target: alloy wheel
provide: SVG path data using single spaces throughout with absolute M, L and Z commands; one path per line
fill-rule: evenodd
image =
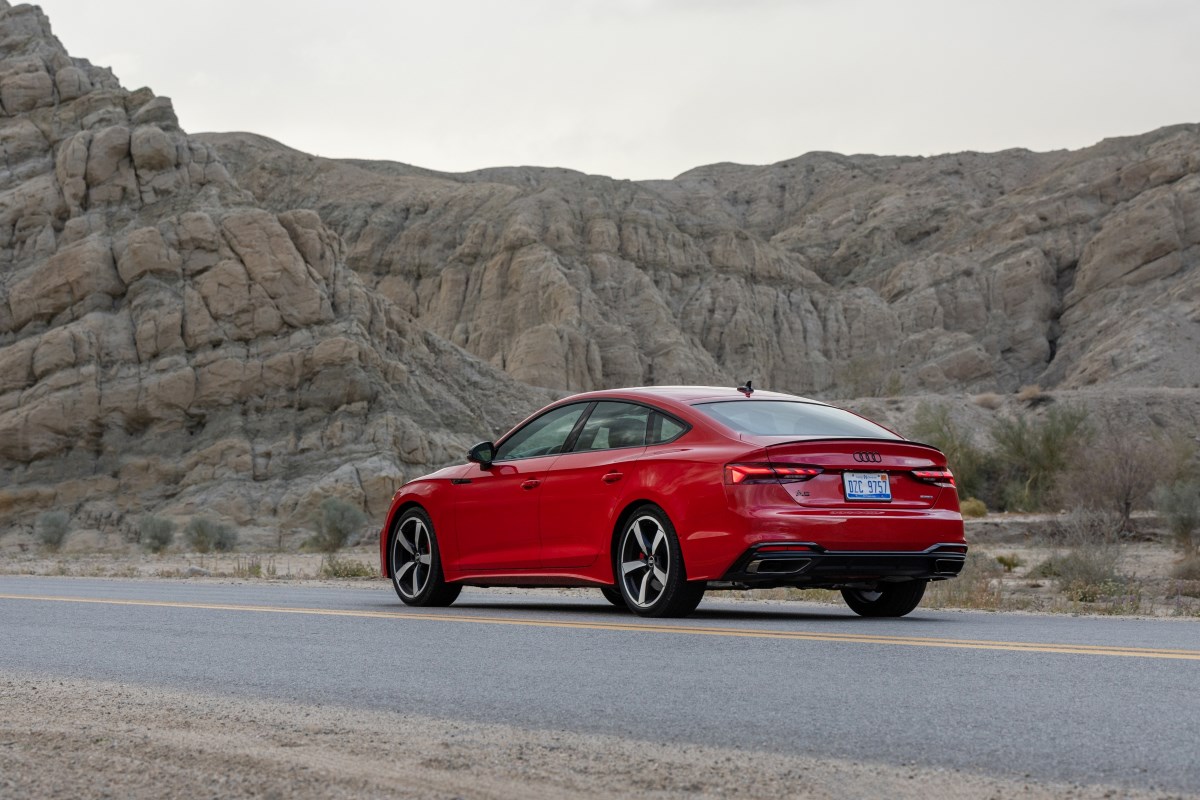
M 393 572 L 397 591 L 405 598 L 415 598 L 425 589 L 432 572 L 432 542 L 429 529 L 421 518 L 414 516 L 403 521 L 399 527 L 393 542 Z
M 627 528 L 622 541 L 619 564 L 620 578 L 625 594 L 633 604 L 640 608 L 649 608 L 657 602 L 668 584 L 672 568 L 671 554 L 666 530 L 655 516 L 644 515 L 635 518 Z

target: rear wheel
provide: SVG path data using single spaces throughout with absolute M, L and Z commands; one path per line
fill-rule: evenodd
M 462 588 L 460 584 L 450 584 L 445 581 L 441 567 L 440 552 L 431 521 L 425 512 L 417 507 L 406 512 L 401 518 L 392 537 L 390 549 L 390 563 L 393 586 L 401 600 L 406 604 L 416 606 L 447 606 L 454 602 Z
M 681 549 L 671 521 L 663 511 L 655 506 L 644 506 L 637 509 L 628 519 L 620 536 L 614 565 L 617 583 L 626 606 L 636 614 L 649 617 L 683 617 L 693 612 L 702 599 L 706 586 L 704 581 L 687 582 Z
M 902 583 L 890 584 L 878 584 L 874 590 L 858 589 L 843 589 L 841 593 L 848 606 L 858 615 L 866 617 L 902 617 L 914 610 L 922 599 L 927 583 L 919 580 Z

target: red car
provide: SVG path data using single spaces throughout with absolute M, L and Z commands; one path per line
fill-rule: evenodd
M 597 586 L 609 601 L 644 616 L 684 616 L 695 610 L 707 588 L 839 588 L 847 604 L 861 616 L 903 616 L 918 606 L 928 581 L 952 578 L 962 569 L 967 549 L 954 479 L 940 450 L 908 440 L 864 418 L 831 405 L 781 393 L 756 391 L 748 384 L 737 389 L 706 387 L 651 387 L 590 392 L 563 399 L 535 413 L 497 441 L 473 446 L 465 463 L 410 481 L 396 494 L 380 537 L 381 566 L 404 604 L 422 606 L 449 606 L 464 586 Z

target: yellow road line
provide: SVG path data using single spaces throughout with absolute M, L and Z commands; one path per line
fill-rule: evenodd
M 623 623 L 500 617 L 432 612 L 376 611 L 164 601 L 0 594 L 0 600 L 11 600 L 227 611 L 446 622 L 609 631 L 756 638 L 922 647 L 1152 658 L 1200 661 L 1200 650 L 982 640 L 862 634 L 825 633 L 806 631 L 694 626 L 633 622 Z

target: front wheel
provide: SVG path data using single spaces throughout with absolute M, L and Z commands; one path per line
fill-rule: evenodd
M 390 562 L 393 587 L 404 604 L 416 606 L 447 606 L 453 603 L 461 591 L 461 584 L 447 584 L 442 572 L 439 548 L 432 524 L 427 514 L 419 508 L 412 508 L 403 515 L 397 525 L 391 541 Z
M 904 583 L 888 584 L 878 584 L 874 590 L 858 589 L 843 589 L 841 593 L 848 606 L 858 615 L 866 617 L 902 617 L 914 610 L 920 602 L 924 594 L 927 582 L 918 580 Z
M 649 617 L 683 617 L 693 612 L 702 599 L 706 586 L 704 581 L 691 582 L 687 580 L 680 546 L 671 521 L 662 510 L 654 506 L 642 506 L 630 516 L 620 537 L 614 565 L 618 586 L 628 608 L 636 614 Z

